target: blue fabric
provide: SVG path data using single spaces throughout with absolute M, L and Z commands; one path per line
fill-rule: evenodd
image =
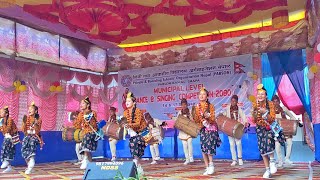
M 274 53 L 268 53 L 269 63 L 270 63 L 270 67 L 272 74 L 275 85 L 275 89 L 277 90 L 280 84 L 282 77 L 285 73 L 285 71 L 282 67 L 281 65 L 281 61 L 284 59 L 287 59 L 286 55 L 284 52 L 280 52 L 281 54 L 280 56 L 277 51 Z M 283 53 L 285 54 L 282 54 Z
M 261 57 L 262 65 L 262 83 L 267 91 L 267 96 L 269 100 L 271 100 L 273 96 L 274 96 L 276 92 L 276 88 L 274 80 L 271 69 L 268 57 L 269 56 L 265 53 L 263 53 Z
M 106 120 L 100 120 L 102 121 L 98 122 L 98 128 L 101 129 L 106 125 Z
M 308 109 L 306 110 L 310 118 L 311 121 L 312 119 L 311 112 L 312 114 L 311 105 L 311 100 L 310 91 L 309 78 L 307 78 L 308 76 L 309 69 L 307 65 L 305 68 L 304 66 L 304 76 L 305 92 L 304 94 L 305 98 L 305 102 L 308 106 Z M 303 48 L 302 53 L 303 59 L 306 64 L 306 50 L 304 49 Z
M 315 161 L 316 159 L 319 163 L 320 161 L 320 124 L 315 124 L 313 125 L 314 135 L 315 151 Z
M 292 51 L 278 52 L 272 52 L 268 53 L 269 60 L 271 69 L 275 83 L 275 87 L 278 88 L 283 74 L 286 73 L 293 86 L 299 97 L 307 113 L 311 118 L 311 112 L 310 95 L 308 94 L 309 90 L 308 85 L 309 87 L 309 82 L 305 72 L 307 67 L 306 60 L 302 50 L 290 50 Z

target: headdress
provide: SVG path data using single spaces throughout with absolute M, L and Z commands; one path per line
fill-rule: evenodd
M 8 106 L 4 106 L 3 108 L 4 110 L 8 111 Z
M 84 99 L 83 100 L 84 102 L 90 105 L 91 105 L 91 103 L 89 97 L 88 96 Z
M 8 106 L 4 106 L 2 109 L 7 113 L 9 113 L 9 111 Z
M 264 88 L 263 84 L 259 84 L 257 87 L 258 92 L 262 91 L 266 93 L 267 93 L 266 89 Z
M 128 92 L 127 94 L 127 98 L 133 99 L 131 100 L 135 102 L 136 99 L 133 93 L 132 92 Z
M 204 87 L 203 86 L 200 90 L 200 92 L 203 91 L 207 92 L 206 88 Z
M 34 101 L 32 101 L 30 105 L 31 106 L 36 106 Z
M 128 92 L 127 94 L 127 98 L 131 98 L 134 97 L 133 93 L 132 92 Z

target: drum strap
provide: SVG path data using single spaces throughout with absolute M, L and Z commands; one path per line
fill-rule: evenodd
M 89 125 L 90 127 L 95 134 L 96 135 L 95 140 L 96 141 L 101 140 L 99 139 L 103 140 L 104 139 L 104 135 L 102 129 L 97 130 L 99 131 L 94 130 L 94 129 L 91 125 L 90 123 Z
M 266 123 L 270 125 L 271 129 L 276 137 L 278 137 L 280 132 L 283 130 L 283 129 L 278 122 L 278 121 L 275 120 L 271 125 L 267 120 L 267 116 L 269 112 L 268 110 L 263 116 L 262 116 Z

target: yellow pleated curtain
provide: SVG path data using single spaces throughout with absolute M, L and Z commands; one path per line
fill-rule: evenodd
M 16 1 L 17 0 L 0 0 L 0 8 L 7 8 L 15 5 Z

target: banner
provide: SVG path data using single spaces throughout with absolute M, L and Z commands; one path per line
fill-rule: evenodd
M 56 64 L 59 64 L 59 35 L 55 35 L 47 32 L 42 32 L 24 25 L 16 23 L 16 30 L 17 38 L 16 36 L 17 46 L 17 56 L 28 58 L 36 60 L 48 62 Z
M 61 37 L 60 40 L 60 64 L 76 68 L 89 70 L 91 71 L 100 72 L 104 72 L 106 68 L 106 61 L 107 59 L 106 50 L 100 48 L 96 46 L 80 40 L 73 39 L 69 39 Z
M 5 54 L 10 55 L 14 54 L 15 50 L 15 22 L 6 19 L 0 18 L 0 52 Z
M 254 29 L 250 29 L 242 31 L 238 31 L 233 33 L 217 34 L 209 38 L 204 36 L 202 37 L 188 40 L 186 44 L 179 44 L 178 41 L 129 48 L 121 49 L 112 49 L 108 50 L 108 71 L 115 71 L 124 70 L 145 68 L 157 66 L 173 64 L 183 62 L 199 61 L 218 58 L 249 54 L 257 54 L 265 52 L 280 51 L 285 51 L 293 49 L 301 49 L 305 48 L 307 43 L 306 39 L 308 35 L 307 24 L 305 20 L 292 22 L 285 28 L 279 29 L 275 29 L 268 27 Z M 202 42 L 200 43 L 194 43 L 193 40 Z M 177 44 L 175 46 L 169 47 L 173 44 Z M 213 41 L 207 42 L 210 38 Z M 156 50 L 152 48 L 157 47 Z
M 119 96 L 119 102 L 122 102 L 122 106 L 119 106 L 119 113 L 122 113 L 125 107 L 126 91 L 126 87 L 134 94 L 137 99 L 137 107 L 143 110 L 150 112 L 153 117 L 163 120 L 168 120 L 168 114 L 176 114 L 180 107 L 180 99 L 186 98 L 189 104 L 189 108 L 199 102 L 198 97 L 199 90 L 204 86 L 209 92 L 209 99 L 215 108 L 216 115 L 224 110 L 224 108 L 230 101 L 231 96 L 235 94 L 239 96 L 239 105 L 249 116 L 251 108 L 251 103 L 246 97 L 252 93 L 253 89 L 253 84 L 252 79 L 247 77 L 247 72 L 253 72 L 252 55 L 240 55 L 242 56 L 229 57 L 193 62 L 182 63 L 142 69 L 119 71 L 119 92 L 124 95 Z
M 104 72 L 106 68 L 106 61 L 107 59 L 106 50 L 103 49 L 84 41 L 59 37 L 59 35 L 56 35 L 46 32 L 39 31 L 24 25 L 16 23 L 16 27 L 17 37 L 16 36 L 17 44 L 17 56 L 23 57 L 35 60 L 43 61 L 55 64 L 67 66 L 82 69 L 98 72 Z M 1 30 L 0 32 L 0 41 L 1 39 Z M 14 28 L 13 30 L 13 36 L 14 38 Z M 13 45 L 15 41 L 13 38 Z M 1 44 L 0 46 L 0 53 L 1 51 Z

